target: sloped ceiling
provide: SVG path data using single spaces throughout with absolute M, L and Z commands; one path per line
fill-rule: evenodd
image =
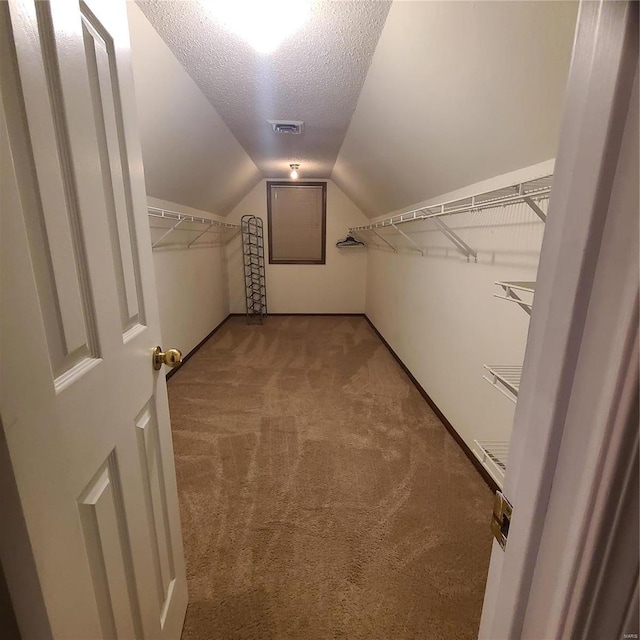
M 273 54 L 260 55 L 238 36 L 229 32 L 213 19 L 205 0 L 187 1 L 148 0 L 138 3 L 144 13 L 258 167 L 265 177 L 287 177 L 291 162 L 301 163 L 301 178 L 324 178 L 329 177 L 347 129 L 391 3 L 378 0 L 313 0 L 310 20 L 297 32 L 286 40 Z M 304 121 L 304 134 L 300 136 L 274 134 L 267 119 L 287 119 Z
M 555 157 L 577 13 L 577 2 L 454 2 L 396 2 L 391 7 L 349 128 L 331 177 L 369 217 L 382 215 L 478 181 Z
M 134 3 L 127 3 L 131 42 L 132 62 L 147 193 L 150 196 L 211 213 L 226 215 L 261 178 L 260 172 L 226 125 L 139 9 Z
M 147 119 L 141 117 L 145 166 L 155 196 L 224 215 L 262 177 L 287 177 L 291 161 L 301 163 L 301 178 L 331 178 L 370 217 L 386 214 L 468 185 L 555 157 L 578 6 L 578 1 L 441 1 L 313 0 L 311 21 L 273 53 L 262 57 L 240 38 L 226 31 L 211 18 L 204 0 L 147 0 L 139 2 L 135 21 L 144 37 L 132 37 L 137 90 Z M 266 119 L 304 120 L 305 130 L 302 136 L 275 135 Z

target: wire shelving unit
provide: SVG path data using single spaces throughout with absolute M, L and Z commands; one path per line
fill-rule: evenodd
M 240 225 L 223 222 L 212 219 L 188 215 L 177 212 L 154 207 L 148 207 L 148 213 L 153 249 L 188 249 L 192 248 L 220 246 L 225 244 L 240 232 Z
M 264 318 L 267 314 L 267 305 L 263 222 L 261 218 L 253 215 L 244 215 L 241 220 L 244 277 L 246 300 L 246 311 L 247 323 L 257 323 L 262 324 Z
M 451 228 L 444 222 L 443 218 L 463 213 L 474 213 L 514 204 L 525 203 L 545 223 L 546 215 L 538 203 L 548 199 L 551 191 L 553 175 L 547 175 L 542 177 L 467 197 L 418 208 L 389 217 L 371 224 L 350 228 L 349 233 L 369 239 L 368 244 L 375 248 L 390 249 L 397 253 L 399 246 L 395 245 L 388 234 L 383 236 L 379 230 L 391 228 L 411 243 L 408 249 L 424 254 L 424 249 L 410 238 L 410 229 L 399 229 L 401 225 L 418 221 L 429 220 L 468 259 L 473 258 L 477 261 L 477 252 L 470 246 Z
M 474 447 L 473 452 L 483 466 L 498 485 L 501 490 L 504 482 L 507 465 L 509 449 L 509 442 L 501 441 L 482 441 L 474 440 Z
M 474 453 L 481 463 L 502 490 L 506 470 L 509 447 L 509 441 L 481 441 L 475 440 Z M 516 403 L 519 392 L 522 370 L 522 366 L 516 365 L 483 365 L 487 373 L 482 377 L 507 398 Z M 531 314 L 536 283 L 529 281 L 498 281 L 494 283 L 502 288 L 503 293 L 494 295 L 494 297 L 502 299 L 515 303 L 529 315 Z

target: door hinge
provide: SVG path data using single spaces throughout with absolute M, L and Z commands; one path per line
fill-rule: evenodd
M 512 506 L 500 491 L 496 491 L 493 508 L 493 512 L 491 526 L 491 530 L 495 538 L 504 551 L 506 546 L 513 510 Z

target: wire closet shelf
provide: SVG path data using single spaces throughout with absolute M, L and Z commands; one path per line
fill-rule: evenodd
M 396 253 L 399 249 L 390 242 L 389 238 L 380 234 L 378 230 L 392 228 L 410 242 L 410 248 L 424 255 L 424 250 L 410 238 L 411 229 L 407 228 L 402 230 L 398 226 L 417 221 L 429 220 L 468 258 L 472 257 L 477 260 L 477 252 L 472 248 L 452 229 L 448 227 L 442 218 L 464 213 L 476 213 L 509 205 L 524 203 L 545 223 L 547 215 L 539 205 L 542 200 L 548 200 L 551 190 L 553 174 L 511 185 L 490 191 L 478 193 L 467 197 L 421 207 L 389 217 L 367 225 L 349 228 L 349 232 L 359 237 L 370 232 Z M 369 246 L 385 247 L 373 241 Z
M 494 297 L 516 303 L 528 314 L 531 315 L 536 284 L 536 281 L 497 281 L 494 283 L 503 289 L 504 294 L 494 294 Z
M 487 373 L 482 377 L 504 395 L 515 403 L 518 396 L 522 371 L 522 365 L 484 365 Z M 531 314 L 536 285 L 535 281 L 498 281 L 494 283 L 503 289 L 504 295 L 494 293 L 494 297 L 515 303 L 529 315 Z
M 487 372 L 482 378 L 494 386 L 499 391 L 515 403 L 518 396 L 522 371 L 522 365 L 483 365 Z
M 484 441 L 474 440 L 474 447 L 473 452 L 480 462 L 500 488 L 502 490 L 505 476 L 509 450 L 509 442 L 501 441 Z
M 188 215 L 177 212 L 154 207 L 148 207 L 148 213 L 153 249 L 188 249 L 192 248 L 220 246 L 225 244 L 240 232 L 240 225 L 229 223 L 207 218 Z

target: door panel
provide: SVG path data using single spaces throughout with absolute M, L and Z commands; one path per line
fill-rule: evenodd
M 114 451 L 107 460 L 89 484 L 78 501 L 86 549 L 90 567 L 94 591 L 103 637 L 116 638 L 142 637 L 140 611 L 135 586 L 133 565 L 127 529 L 123 515 L 123 500 Z
M 124 339 L 133 334 L 145 323 L 140 292 L 140 276 L 138 256 L 135 252 L 135 228 L 133 223 L 132 196 L 127 174 L 124 168 L 128 166 L 122 119 L 122 108 L 117 87 L 117 69 L 113 40 L 98 20 L 83 2 L 81 6 L 83 35 L 100 153 L 100 159 L 109 224 L 110 238 L 117 278 L 118 296 Z
M 0 235 L 1 299 L 0 414 L 29 539 L 10 541 L 33 555 L 53 638 L 179 638 L 186 607 L 186 584 L 165 378 L 152 370 L 151 352 L 161 343 L 139 141 L 137 133 L 125 2 L 12 0 L 0 5 L 0 86 L 2 90 L 2 128 L 10 144 L 2 146 L 2 227 Z
M 169 513 L 167 505 L 167 490 L 164 473 L 155 407 L 154 401 L 150 401 L 135 421 L 138 449 L 143 477 L 147 517 L 152 526 L 152 549 L 158 596 L 158 602 L 161 613 L 161 622 L 163 622 L 175 585 L 175 563 L 171 541 L 171 529 L 169 525 Z
M 15 42 L 24 99 L 24 122 L 30 138 L 37 206 L 29 212 L 28 229 L 42 306 L 42 314 L 46 329 L 49 355 L 57 387 L 64 388 L 75 371 L 88 369 L 91 361 L 99 357 L 93 308 L 89 286 L 84 274 L 87 270 L 86 249 L 83 238 L 79 231 L 81 226 L 79 205 L 70 158 L 69 139 L 62 103 L 60 75 L 54 62 L 55 54 L 52 43 L 52 26 L 46 3 L 39 3 L 35 6 L 27 6 L 20 18 L 26 36 Z

